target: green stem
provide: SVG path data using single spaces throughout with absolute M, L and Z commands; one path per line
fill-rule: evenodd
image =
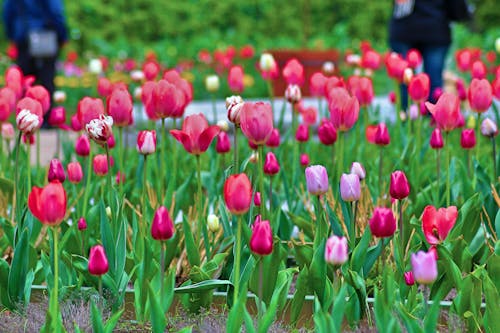
M 58 243 L 58 238 L 57 225 L 52 228 L 53 237 L 54 251 L 54 287 L 53 292 L 51 296 L 52 297 L 58 302 L 58 284 L 59 274 Z
M 238 132 L 239 126 L 237 125 L 235 125 L 234 136 L 234 172 L 235 174 L 239 173 L 238 148 Z
M 379 197 L 382 197 L 383 191 L 383 146 L 381 146 L 379 152 L 379 192 Z
M 449 132 L 446 132 L 446 139 L 445 141 L 447 153 L 447 162 L 446 164 L 448 169 L 447 172 L 446 192 L 446 207 L 450 207 L 450 195 L 451 197 L 450 187 L 451 183 L 450 178 L 450 169 L 449 171 L 450 166 L 451 152 L 450 147 L 450 143 L 448 139 L 449 137 Z
M 123 134 L 123 127 L 118 127 L 119 133 L 119 138 L 120 144 L 119 149 L 119 164 L 120 162 L 119 169 L 119 174 L 120 172 L 119 179 L 119 186 L 120 198 L 123 194 L 123 183 L 121 180 L 121 176 L 125 174 L 123 170 L 124 154 L 124 148 L 125 146 Z
M 143 162 L 143 176 L 142 197 L 142 222 L 140 225 L 141 232 L 141 236 L 142 236 L 144 240 L 146 236 L 144 229 L 146 225 L 147 209 L 147 184 L 146 186 L 147 180 L 147 155 L 144 155 Z
M 351 201 L 352 209 L 352 217 L 350 225 L 350 234 L 351 232 L 350 238 L 352 239 L 353 249 L 356 243 L 356 217 L 358 201 L 353 201 L 352 203 Z
M 110 207 L 111 209 L 112 193 L 112 173 L 111 168 L 109 148 L 107 143 L 106 142 L 104 146 L 105 148 L 107 161 L 108 171 L 107 179 L 108 197 L 108 204 Z
M 292 182 L 295 184 L 296 177 L 299 164 L 299 143 L 292 139 L 293 145 L 293 156 L 292 167 L 293 165 Z M 295 105 L 291 103 L 292 111 L 292 120 L 291 137 L 294 138 L 298 126 L 298 122 L 297 115 L 295 109 Z
M 264 219 L 265 208 L 264 179 L 263 163 L 264 157 L 264 150 L 263 145 L 259 145 L 258 148 L 259 156 L 258 156 L 259 178 L 259 188 L 261 199 L 261 203 L 259 207 L 259 213 L 261 214 L 261 218 Z
M 341 176 L 344 169 L 344 152 L 345 136 L 345 132 L 340 132 L 339 135 L 339 146 L 337 172 L 337 176 L 336 183 L 338 184 L 340 181 Z
M 40 131 L 38 130 L 36 134 L 36 163 L 37 169 L 40 168 Z M 30 147 L 29 143 L 28 145 Z M 27 141 L 29 142 L 29 140 Z
M 233 307 L 236 302 L 237 302 L 239 294 L 240 275 L 241 253 L 241 242 L 242 224 L 242 220 L 240 216 L 238 216 L 237 221 L 237 230 L 235 248 L 235 255 L 234 262 L 235 260 L 234 269 L 234 285 L 235 291 L 234 289 Z
M 272 109 L 274 113 L 274 96 L 272 84 L 270 79 L 268 80 L 266 80 L 267 87 L 270 100 Z
M 436 149 L 436 171 L 437 175 L 436 184 L 436 192 L 438 196 L 437 199 L 436 205 L 439 206 L 440 198 L 439 200 L 440 194 L 439 196 L 440 190 L 440 164 L 441 166 L 440 159 L 440 149 Z
M 197 220 L 197 236 L 198 242 L 200 239 L 200 233 L 202 232 L 206 253 L 207 261 L 211 257 L 209 240 L 208 235 L 207 224 L 203 221 L 202 217 L 203 203 L 202 197 L 201 170 L 201 160 L 200 155 L 196 155 L 197 163 L 197 170 L 198 184 L 196 205 L 197 209 L 197 216 L 196 214 Z
M 84 198 L 82 216 L 86 218 L 87 209 L 89 198 L 88 199 L 89 194 L 90 184 L 92 169 L 92 151 L 90 150 L 87 163 L 87 168 L 86 183 L 84 193 Z
M 172 157 L 173 162 L 172 171 L 172 176 L 170 179 L 170 188 L 175 190 L 176 186 L 177 175 L 178 151 L 178 146 L 176 145 L 172 145 L 171 150 L 172 148 L 172 153 L 173 159 Z M 177 127 L 177 120 L 175 117 L 173 120 L 173 128 L 176 129 Z
M 271 216 L 272 214 L 273 198 L 272 193 L 273 195 L 272 188 L 272 176 L 270 176 L 269 179 L 269 201 L 270 205 L 269 209 Z
M 403 249 L 406 247 L 403 245 L 407 244 L 405 242 L 404 232 L 403 217 L 403 202 L 402 200 L 398 200 L 399 207 L 399 225 L 400 235 L 401 248 Z M 403 256 L 404 258 L 404 253 Z
M 165 118 L 161 118 L 162 127 L 162 131 L 161 154 L 159 154 L 160 160 L 160 194 L 161 201 L 162 203 L 166 194 L 166 183 L 165 185 L 166 179 L 166 166 L 165 168 L 166 161 L 166 157 L 167 137 L 167 133 L 165 123 Z
M 18 180 L 19 160 L 19 156 L 20 144 L 22 136 L 22 132 L 20 130 L 16 143 L 16 153 L 14 171 L 14 178 L 13 195 L 12 204 L 11 219 L 12 223 L 14 222 L 16 215 L 17 190 L 18 184 Z
M 466 151 L 466 158 L 467 170 L 467 174 L 470 179 L 471 176 L 471 162 L 470 151 L 468 148 Z
M 166 242 L 161 240 L 160 264 L 160 271 L 161 269 L 160 276 L 160 298 L 163 298 L 164 287 L 165 271 L 165 258 L 166 246 Z
M 216 99 L 215 94 L 211 94 L 212 105 L 213 119 L 214 124 L 217 123 L 217 116 Z
M 475 157 L 478 162 L 479 159 L 479 148 L 480 146 L 479 141 L 481 137 L 480 125 L 481 119 L 481 113 L 478 113 L 477 115 L 476 128 L 476 138 L 478 138 L 478 141 L 475 148 Z
M 100 297 L 99 300 L 101 302 L 103 302 L 103 294 L 102 279 L 102 275 L 100 275 L 98 279 L 98 289 Z
M 31 146 L 29 143 L 29 139 L 28 137 L 26 146 L 27 148 L 27 191 L 30 191 L 31 189 Z M 38 167 L 40 166 L 37 163 Z M 37 141 L 38 143 L 38 140 Z
M 316 195 L 317 203 L 317 228 L 315 237 L 314 242 L 314 251 L 318 248 L 320 244 L 322 239 L 324 239 L 327 235 L 327 233 L 324 227 L 325 227 L 325 223 L 323 219 L 324 217 L 324 208 L 321 202 L 321 199 L 319 194 L 317 197 Z
M 259 332 L 260 324 L 261 326 L 261 321 L 263 314 L 262 301 L 263 303 L 263 257 L 259 255 L 259 276 L 258 297 L 258 327 L 257 331 Z
M 493 136 L 491 137 L 492 145 L 492 151 L 493 169 L 493 183 L 494 185 L 497 181 L 497 174 L 496 153 L 496 146 L 495 137 Z

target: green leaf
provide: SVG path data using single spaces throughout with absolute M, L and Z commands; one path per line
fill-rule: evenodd
M 14 306 L 19 305 L 19 302 L 25 302 L 25 288 L 29 267 L 28 268 L 29 260 L 27 260 L 29 253 L 29 233 L 27 229 L 24 229 L 21 233 L 19 240 L 16 244 L 9 274 L 8 285 L 8 291 L 10 303 Z
M 310 272 L 309 274 L 310 278 L 309 282 L 310 284 L 310 288 L 315 292 L 319 299 L 321 304 L 324 302 L 326 277 L 326 263 L 324 257 L 326 239 L 323 239 L 316 250 L 312 261 L 309 268 Z
M 121 309 L 113 314 L 107 321 L 104 328 L 104 332 L 107 333 L 112 333 L 122 315 L 124 311 L 124 309 Z
M 195 284 L 178 287 L 174 289 L 175 293 L 183 294 L 186 293 L 197 293 L 218 288 L 218 287 L 227 286 L 229 285 L 232 286 L 231 282 L 227 280 L 221 280 L 215 279 L 217 280 L 206 280 Z
M 290 322 L 293 327 L 297 324 L 304 302 L 304 299 L 309 289 L 308 286 L 309 271 L 306 265 L 300 271 L 297 277 L 295 288 L 295 292 L 293 298 L 291 302 L 291 307 Z
M 286 212 L 286 214 L 290 219 L 299 229 L 303 231 L 306 236 L 310 239 L 313 239 L 314 231 L 314 227 L 313 223 L 309 220 L 303 218 L 290 212 Z
M 333 306 L 331 316 L 333 323 L 335 332 L 341 332 L 341 329 L 343 321 L 344 314 L 346 309 L 344 305 L 345 303 L 345 298 L 347 290 L 347 289 L 346 285 L 343 285 L 338 293 L 335 297 L 334 305 Z
M 352 253 L 350 263 L 351 269 L 357 272 L 360 272 L 362 267 L 365 262 L 365 260 L 368 250 L 369 243 L 371 239 L 371 232 L 369 228 L 365 228 L 364 234 L 358 244 L 354 249 Z
M 104 330 L 102 318 L 101 314 L 99 310 L 95 304 L 94 301 L 91 301 L 91 316 L 92 328 L 94 333 L 104 333 Z
M 166 326 L 165 314 L 163 310 L 160 301 L 157 299 L 163 295 L 156 295 L 153 289 L 148 282 L 148 293 L 151 311 L 152 311 L 151 316 L 151 320 L 152 328 L 154 333 L 163 333 Z
M 483 273 L 483 288 L 485 297 L 486 307 L 484 315 L 484 327 L 488 333 L 500 332 L 500 304 L 499 300 L 500 298 L 500 294 L 498 290 L 495 286 L 493 282 L 490 278 L 487 273 Z
M 232 333 L 240 332 L 244 317 L 245 307 L 247 294 L 247 290 L 244 287 L 241 293 L 229 313 L 226 325 L 227 332 Z
M 482 201 L 479 194 L 475 194 L 475 195 L 468 199 L 464 204 L 459 211 L 457 221 L 455 225 L 451 231 L 448 237 L 450 239 L 454 239 L 463 236 L 464 240 L 468 243 L 470 243 L 476 234 L 481 222 L 480 216 Z
M 188 222 L 186 217 L 183 217 L 183 229 L 185 236 L 185 245 L 187 253 L 188 260 L 191 266 L 199 266 L 200 264 L 200 257 L 198 249 L 195 243 L 189 222 Z

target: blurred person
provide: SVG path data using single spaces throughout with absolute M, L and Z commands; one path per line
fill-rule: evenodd
M 64 9 L 63 0 L 5 0 L 3 6 L 3 18 L 5 26 L 5 31 L 9 40 L 16 45 L 18 52 L 16 63 L 21 69 L 25 75 L 33 75 L 38 83 L 44 86 L 49 93 L 52 102 L 53 94 L 55 90 L 54 82 L 56 67 L 56 61 L 61 47 L 66 42 L 68 37 Z M 44 124 L 48 124 L 49 111 L 45 116 Z
M 433 99 L 437 97 L 436 91 L 444 85 L 442 75 L 445 61 L 451 42 L 451 35 L 450 22 L 455 21 L 464 21 L 471 18 L 471 14 L 465 0 L 395 0 L 389 26 L 389 42 L 391 49 L 406 58 L 408 51 L 412 49 L 418 50 L 422 56 L 424 72 L 428 74 L 430 79 L 430 101 L 437 102 Z M 406 86 L 401 86 L 402 103 L 403 108 L 407 109 L 407 93 Z

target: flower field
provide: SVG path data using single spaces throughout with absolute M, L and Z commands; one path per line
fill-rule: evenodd
M 42 322 L 32 330 L 47 332 L 104 332 L 136 330 L 141 331 L 203 331 L 203 325 L 177 325 L 178 312 L 196 314 L 222 310 L 225 331 L 267 332 L 275 330 L 333 332 L 367 330 L 386 332 L 500 332 L 500 287 L 500 197 L 498 140 L 500 69 L 494 50 L 459 49 L 453 59 L 458 70 L 443 89 L 430 90 L 429 76 L 421 71 L 421 56 L 413 49 L 406 58 L 393 53 L 381 54 L 366 44 L 359 55 L 351 53 L 337 63 L 325 62 L 323 69 L 307 77 L 299 59 L 290 59 L 280 68 L 271 53 L 256 54 L 252 46 L 213 53 L 203 50 L 196 60 L 206 66 L 205 88 L 214 103 L 199 113 L 184 114 L 195 96 L 189 70 L 166 68 L 152 54 L 140 65 L 132 58 L 109 70 L 104 59 L 93 59 L 85 69 L 66 62 L 57 83 L 78 86 L 80 92 L 59 90 L 53 96 L 14 66 L 7 68 L 0 94 L 2 133 L 0 163 L 0 299 L 4 317 L 30 321 L 30 305 L 41 288 L 46 307 Z M 395 85 L 386 102 L 375 104 L 375 76 Z M 82 302 L 88 321 L 74 321 L 65 309 L 68 303 Z M 246 99 L 246 90 L 258 80 L 267 90 L 267 96 Z M 55 155 L 48 157 L 40 131 L 56 136 Z M 287 87 L 278 97 L 273 94 L 275 80 L 285 80 Z M 257 68 L 258 77 L 244 74 Z M 217 100 L 226 99 L 223 111 Z M 70 78 L 70 70 L 83 72 Z M 39 160 L 51 159 L 47 166 Z

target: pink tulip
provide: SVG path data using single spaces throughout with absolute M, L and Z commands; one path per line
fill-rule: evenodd
M 392 53 L 386 57 L 385 63 L 387 71 L 389 77 L 401 83 L 403 81 L 403 77 L 405 69 L 408 67 L 408 62 L 403 59 L 402 59 L 400 55 L 396 53 Z
M 302 167 L 307 167 L 309 165 L 310 161 L 308 154 L 304 153 L 300 155 L 300 163 Z
M 97 92 L 99 96 L 104 97 L 108 97 L 111 93 L 113 89 L 113 85 L 109 79 L 105 77 L 101 77 L 98 79 L 97 86 Z
M 137 138 L 137 149 L 140 154 L 145 155 L 153 154 L 156 150 L 157 141 L 156 136 L 156 131 L 154 130 L 148 131 L 150 130 L 139 131 Z
M 309 129 L 307 125 L 305 124 L 299 124 L 295 135 L 295 139 L 299 142 L 307 142 L 309 139 Z
M 229 176 L 225 182 L 224 187 L 223 193 L 226 206 L 231 213 L 236 215 L 240 215 L 245 213 L 249 210 L 252 198 L 252 186 L 248 177 L 246 174 L 242 173 Z
M 242 93 L 244 89 L 244 75 L 243 68 L 240 66 L 232 66 L 230 70 L 228 76 L 228 83 L 230 90 L 236 93 Z
M 452 206 L 445 208 L 439 208 L 437 211 L 435 207 L 429 205 L 425 207 L 421 217 L 422 221 L 422 230 L 425 237 L 428 243 L 432 245 L 435 245 L 443 242 L 455 224 L 458 215 L 457 206 Z
M 351 97 L 345 88 L 334 88 L 330 93 L 329 108 L 332 122 L 335 128 L 339 131 L 347 131 L 354 126 L 355 122 L 358 120 L 359 112 L 359 103 L 356 97 Z
M 262 256 L 271 254 L 273 250 L 273 237 L 272 230 L 270 224 L 268 220 L 261 221 L 260 215 L 257 216 L 252 227 L 252 233 L 249 246 L 252 252 Z
M 374 93 L 372 81 L 370 78 L 366 77 L 351 76 L 348 81 L 349 89 L 352 95 L 356 96 L 360 105 L 362 106 L 366 106 L 370 105 L 374 97 Z
M 498 133 L 498 129 L 497 125 L 494 121 L 489 118 L 485 118 L 482 122 L 480 127 L 481 133 L 484 136 L 489 137 L 493 137 L 497 135 Z
M 490 107 L 492 103 L 493 96 L 492 87 L 489 82 L 485 79 L 477 79 L 473 78 L 471 82 L 468 92 L 468 98 L 471 108 L 474 112 L 481 113 L 486 112 Z
M 314 165 L 306 168 L 305 171 L 307 189 L 310 194 L 316 196 L 322 195 L 327 192 L 329 187 L 329 183 L 327 171 L 325 167 L 321 165 Z
M 40 128 L 43 122 L 43 114 L 42 107 L 39 101 L 29 97 L 25 97 L 18 102 L 16 106 L 16 122 L 18 129 L 26 135 L 30 135 Z
M 175 231 L 175 228 L 169 213 L 167 209 L 163 206 L 161 206 L 156 210 L 151 226 L 151 234 L 153 239 L 163 241 L 170 239 L 173 235 Z
M 444 144 L 444 143 L 441 132 L 439 128 L 435 128 L 433 131 L 429 142 L 432 149 L 439 149 L 443 148 Z
M 227 97 L 226 100 L 226 104 L 227 114 L 228 120 L 232 122 L 236 126 L 240 126 L 240 114 L 244 103 L 243 99 L 239 96 L 233 95 L 234 96 Z
M 259 207 L 261 204 L 261 196 L 260 192 L 255 192 L 253 200 L 255 206 Z
M 476 140 L 475 131 L 472 129 L 464 129 L 461 133 L 461 141 L 460 141 L 462 149 L 470 149 L 474 148 L 476 144 Z
M 82 217 L 78 220 L 77 226 L 78 230 L 83 231 L 87 229 L 87 226 L 86 219 Z
M 107 112 L 113 119 L 114 124 L 119 127 L 129 126 L 133 121 L 133 103 L 132 98 L 130 94 L 127 89 L 123 88 L 115 88 L 109 96 L 108 96 L 106 104 L 107 106 Z
M 408 271 L 404 273 L 404 276 L 405 282 L 407 286 L 411 286 L 414 285 L 415 281 L 414 278 L 413 273 L 412 271 Z
M 266 175 L 271 175 L 269 176 L 276 175 L 280 170 L 280 166 L 276 157 L 274 153 L 273 152 L 269 152 L 266 154 L 266 158 L 264 163 L 263 170 Z
M 381 238 L 390 237 L 393 235 L 396 229 L 396 219 L 391 209 L 383 207 L 376 207 L 371 218 L 369 222 L 370 229 L 373 236 Z
M 229 152 L 231 148 L 231 145 L 229 137 L 226 132 L 222 131 L 221 130 L 217 136 L 216 143 L 216 152 L 220 154 L 224 154 Z
M 421 284 L 431 284 L 436 280 L 438 275 L 436 258 L 433 253 L 420 251 L 411 255 L 412 270 L 413 276 L 415 281 Z
M 48 172 L 48 181 L 50 182 L 57 181 L 61 183 L 65 182 L 66 176 L 61 161 L 58 159 L 52 159 L 50 162 Z
M 387 127 L 385 123 L 381 123 L 377 125 L 377 129 L 375 132 L 374 143 L 380 146 L 385 146 L 389 144 L 390 142 L 390 136 Z
M 2 123 L 1 128 L 1 134 L 2 138 L 8 141 L 9 141 L 15 138 L 15 133 L 13 125 L 10 123 Z
M 34 99 L 36 100 L 41 104 L 43 113 L 45 115 L 48 111 L 50 108 L 50 95 L 46 88 L 40 85 L 36 85 L 36 86 L 29 87 L 25 94 L 25 97 L 29 97 Z
M 100 276 L 105 274 L 108 272 L 109 268 L 108 260 L 103 245 L 96 245 L 91 248 L 88 263 L 88 269 L 90 274 Z
M 175 85 L 166 80 L 160 80 L 156 83 L 150 82 L 144 84 L 141 98 L 145 106 L 146 112 L 150 119 L 161 119 L 169 117 L 174 117 L 184 107 L 186 100 L 184 92 Z
M 348 260 L 348 250 L 347 239 L 344 237 L 339 237 L 334 235 L 327 239 L 325 249 L 325 262 L 335 265 L 341 265 Z
M 216 135 L 220 132 L 220 128 L 218 126 L 214 125 L 209 126 L 207 121 L 204 115 L 201 113 L 188 116 L 183 121 L 182 130 L 170 130 L 171 135 L 184 146 L 185 150 L 191 154 L 195 155 L 199 155 L 207 150 Z
M 94 119 L 98 119 L 102 115 L 104 114 L 104 107 L 103 103 L 101 99 L 88 97 L 84 97 L 83 99 L 79 101 L 77 108 L 77 115 L 80 125 L 84 126 Z
M 410 185 L 404 172 L 399 170 L 398 170 L 391 173 L 390 190 L 390 194 L 393 199 L 401 200 L 409 196 L 410 190 Z
M 245 102 L 241 111 L 240 122 L 241 129 L 243 133 L 248 139 L 250 141 L 257 145 L 264 145 L 269 138 L 273 129 L 273 115 L 271 105 L 267 103 L 259 102 L 253 103 L 249 102 Z
M 361 163 L 357 162 L 353 162 L 350 169 L 350 173 L 352 174 L 356 174 L 360 180 L 362 180 L 366 178 L 366 172 L 364 168 Z
M 324 96 L 325 86 L 326 83 L 328 78 L 321 72 L 315 72 L 310 78 L 309 84 L 310 94 L 313 96 L 317 96 L 319 97 Z
M 406 59 L 410 68 L 415 69 L 422 63 L 422 56 L 418 50 L 415 49 L 411 49 L 407 52 Z
M 288 102 L 292 104 L 296 104 L 300 102 L 302 97 L 301 90 L 299 86 L 294 84 L 289 84 L 286 89 L 285 92 L 285 98 Z
M 34 187 L 32 189 L 28 196 L 28 207 L 31 213 L 43 224 L 51 226 L 59 225 L 63 220 L 66 215 L 67 209 L 67 195 L 61 183 L 57 182 L 48 183 L 44 188 Z
M 75 151 L 77 155 L 82 156 L 88 156 L 90 152 L 90 142 L 88 136 L 84 134 L 82 134 L 75 142 Z
M 83 177 L 83 173 L 82 168 L 79 162 L 70 162 L 67 166 L 68 178 L 71 183 L 75 184 L 79 183 L 82 179 Z
M 273 128 L 273 129 L 271 132 L 271 134 L 266 142 L 266 146 L 274 148 L 280 146 L 280 134 L 278 129 L 277 128 Z
M 320 126 L 318 128 L 318 137 L 321 143 L 325 145 L 331 145 L 335 143 L 337 139 L 337 132 L 333 124 L 330 120 L 326 119 L 322 119 Z
M 358 201 L 361 195 L 361 191 L 360 180 L 357 174 L 347 174 L 343 173 L 340 179 L 340 192 L 342 200 L 346 202 Z
M 487 75 L 487 69 L 485 65 L 482 61 L 478 60 L 472 63 L 471 72 L 473 78 L 478 79 L 485 79 Z
M 52 109 L 48 120 L 49 125 L 57 127 L 59 127 L 62 129 L 67 130 L 70 128 L 65 124 L 66 120 L 66 112 L 64 107 L 62 106 L 57 106 Z
M 90 139 L 92 139 L 98 144 L 102 145 L 106 144 L 108 140 L 112 135 L 112 131 L 113 119 L 112 117 L 101 114 L 98 119 L 94 119 L 90 121 L 90 122 L 86 124 L 85 129 Z
M 412 100 L 418 103 L 424 102 L 428 99 L 430 92 L 430 81 L 429 76 L 425 73 L 420 73 L 413 76 L 410 81 L 408 88 L 408 92 Z
M 95 174 L 99 176 L 105 176 L 108 172 L 108 164 L 106 155 L 102 154 L 99 154 L 94 156 L 93 161 L 93 169 Z
M 380 67 L 381 61 L 381 56 L 375 51 L 370 49 L 362 53 L 361 64 L 362 68 L 376 70 Z
M 447 92 L 444 92 L 439 98 L 436 104 L 433 104 L 427 101 L 425 104 L 430 113 L 433 115 L 435 121 L 439 128 L 447 132 L 457 128 L 460 123 L 461 118 L 460 107 L 460 102 L 459 98 L 455 95 Z
M 303 65 L 296 59 L 294 58 L 288 61 L 282 71 L 282 74 L 287 84 L 293 84 L 301 86 L 304 82 L 305 78 L 304 69 Z

